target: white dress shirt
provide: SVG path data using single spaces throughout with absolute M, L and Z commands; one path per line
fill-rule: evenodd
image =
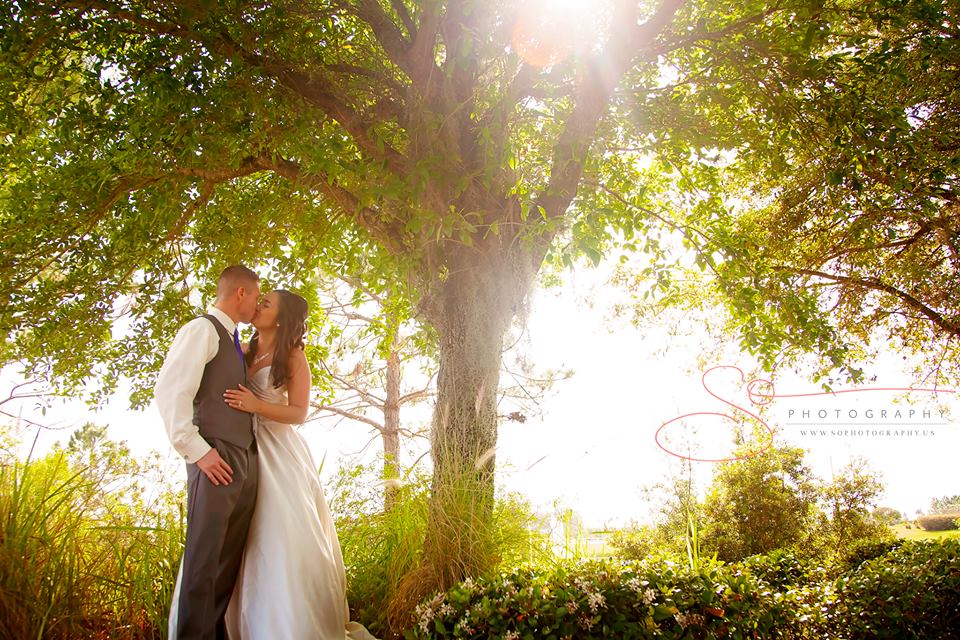
M 193 402 L 200 385 L 205 367 L 217 354 L 220 340 L 217 330 L 207 318 L 199 317 L 190 321 L 179 330 L 172 344 L 159 374 L 155 389 L 155 399 L 171 443 L 176 451 L 189 463 L 194 463 L 211 449 L 210 444 L 200 435 L 198 426 L 193 423 Z M 224 312 L 216 308 L 210 308 L 207 312 L 216 318 L 231 337 L 237 324 Z

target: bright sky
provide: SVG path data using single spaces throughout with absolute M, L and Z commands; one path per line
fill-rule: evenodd
M 575 509 L 589 528 L 648 520 L 653 505 L 641 490 L 685 469 L 682 460 L 663 451 L 653 438 L 661 425 L 677 417 L 696 412 L 734 412 L 703 390 L 697 358 L 700 341 L 696 322 L 677 334 L 666 326 L 640 330 L 610 316 L 611 304 L 623 294 L 605 282 L 606 269 L 565 273 L 563 288 L 535 292 L 528 327 L 530 357 L 540 368 L 573 367 L 574 377 L 559 383 L 543 402 L 544 416 L 523 423 L 505 422 L 500 427 L 497 457 L 501 487 L 522 492 L 541 512 L 551 513 L 556 505 Z M 953 469 L 960 442 L 956 394 L 941 394 L 939 406 L 929 401 L 931 394 L 912 394 L 910 405 L 898 400 L 895 392 L 873 391 L 804 398 L 775 397 L 765 412 L 769 424 L 779 426 L 784 440 L 808 449 L 807 462 L 818 476 L 827 479 L 853 456 L 866 456 L 872 469 L 882 473 L 887 489 L 881 503 L 912 516 L 916 510 L 927 510 L 932 497 L 960 494 L 960 478 Z M 172 473 L 186 476 L 168 441 L 154 405 L 142 412 L 125 411 L 126 399 L 120 396 L 100 415 L 90 414 L 85 405 L 75 402 L 53 407 L 42 417 L 30 402 L 23 403 L 23 416 L 61 429 L 41 431 L 36 448 L 44 452 L 56 441 L 67 441 L 70 429 L 88 420 L 108 425 L 111 438 L 128 441 L 134 453 L 156 450 L 166 453 Z M 302 428 L 318 463 L 325 457 L 324 476 L 330 475 L 337 465 L 372 459 L 379 450 L 379 441 L 358 456 L 371 436 L 365 427 L 343 422 L 337 428 L 314 422 Z M 663 429 L 664 444 L 697 457 L 714 458 L 729 450 L 729 431 L 723 418 L 697 415 Z M 729 369 L 709 374 L 713 392 L 748 410 L 756 412 L 736 371 Z M 777 379 L 775 393 L 780 396 L 819 392 L 819 387 L 794 375 Z M 907 387 L 910 379 L 887 362 L 873 371 L 879 376 L 871 387 Z M 721 364 L 751 369 L 751 360 L 731 349 Z M 708 482 L 714 464 L 696 461 L 693 468 L 702 486 Z M 5 370 L 3 390 L 10 389 L 11 370 Z M 942 408 L 952 409 L 952 416 L 939 414 Z M 28 447 L 35 432 L 25 432 Z M 901 360 L 896 354 L 888 354 L 891 362 Z
M 701 384 L 702 369 L 697 365 L 698 326 L 690 326 L 688 334 L 673 335 L 667 326 L 641 330 L 603 317 L 619 294 L 615 289 L 605 285 L 602 271 L 573 273 L 562 291 L 538 291 L 530 324 L 534 354 L 543 367 L 562 364 L 574 367 L 577 376 L 561 385 L 559 395 L 548 400 L 548 411 L 542 423 L 502 426 L 499 445 L 519 470 L 505 481 L 520 488 L 533 499 L 544 501 L 556 495 L 578 510 L 590 526 L 644 519 L 651 505 L 640 490 L 686 469 L 682 459 L 665 453 L 654 440 L 659 427 L 670 420 L 694 412 L 736 413 L 733 409 L 710 396 Z M 940 405 L 930 400 L 935 394 L 906 394 L 875 389 L 909 387 L 909 377 L 892 366 L 900 361 L 898 354 L 887 354 L 883 363 L 867 371 L 878 374 L 871 391 L 802 398 L 774 397 L 763 414 L 768 424 L 779 428 L 784 441 L 808 449 L 807 463 L 820 478 L 828 479 L 854 456 L 866 457 L 872 469 L 881 473 L 887 489 L 881 503 L 912 516 L 917 509 L 926 510 L 932 497 L 960 494 L 960 480 L 955 471 L 955 454 L 960 444 L 956 394 L 938 394 Z M 715 416 L 698 416 L 668 426 L 660 434 L 682 454 L 690 443 L 692 458 L 722 458 L 730 450 L 728 421 Z M 737 371 L 729 369 L 711 373 L 707 380 L 715 394 L 756 413 Z M 796 375 L 777 377 L 774 394 L 784 396 L 822 392 L 818 386 Z M 708 365 L 737 366 L 748 372 L 752 360 L 730 348 L 725 359 Z M 708 483 L 714 464 L 694 461 L 693 468 L 702 483 Z M 525 470 L 543 455 L 547 458 Z M 952 417 L 939 412 L 952 409 Z

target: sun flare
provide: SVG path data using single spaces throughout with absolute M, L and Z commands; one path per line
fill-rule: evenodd
M 528 64 L 540 68 L 550 67 L 564 60 L 576 49 L 595 47 L 599 42 L 603 18 L 607 13 L 609 2 L 602 0 L 535 0 L 526 3 L 518 10 L 512 31 L 513 50 Z

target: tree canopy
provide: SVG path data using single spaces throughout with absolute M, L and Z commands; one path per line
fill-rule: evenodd
M 86 3 L 14 2 L 4 11 L 2 40 L 3 254 L 0 263 L 4 362 L 25 358 L 60 381 L 105 373 L 108 386 L 120 372 L 149 383 L 170 330 L 193 311 L 185 293 L 196 286 L 208 296 L 210 276 L 230 259 L 269 264 L 306 290 L 315 264 L 356 272 L 380 288 L 409 286 L 407 301 L 424 304 L 458 261 L 532 237 L 539 243 L 519 272 L 537 268 L 552 240 L 558 261 L 620 248 L 648 250 L 654 259 L 643 278 L 663 290 L 675 257 L 659 245 L 665 230 L 679 230 L 737 321 L 744 345 L 772 361 L 787 348 L 826 354 L 829 367 L 850 365 L 850 351 L 878 327 L 909 350 L 956 344 L 958 321 L 948 302 L 957 294 L 957 16 L 947 2 L 874 2 L 861 4 L 811 2 L 745 3 L 720 11 L 708 3 L 600 4 L 579 25 L 539 4 L 358 2 L 283 3 L 109 2 Z M 123 341 L 111 341 L 111 327 L 125 314 L 130 330 Z
M 743 348 L 758 355 L 768 369 L 798 353 L 814 353 L 822 357 L 821 376 L 838 368 L 859 380 L 866 355 L 882 346 L 925 356 L 923 363 L 938 383 L 955 382 L 960 318 L 957 311 L 960 224 L 957 175 L 960 168 L 960 24 L 956 6 L 945 2 L 874 2 L 866 3 L 819 3 L 787 11 L 776 2 L 751 26 L 703 40 L 671 57 L 678 78 L 663 96 L 654 121 L 643 120 L 657 154 L 650 173 L 671 175 L 670 187 L 679 189 L 663 221 L 699 252 L 695 262 L 708 274 L 695 285 L 726 307 Z M 670 279 L 670 255 L 639 273 L 639 286 L 675 297 L 692 295 Z

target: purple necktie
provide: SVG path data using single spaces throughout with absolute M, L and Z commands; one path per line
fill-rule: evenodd
M 242 363 L 246 364 L 245 363 L 244 355 L 242 349 L 239 339 L 238 329 L 235 329 L 233 333 L 234 344 L 239 355 Z

